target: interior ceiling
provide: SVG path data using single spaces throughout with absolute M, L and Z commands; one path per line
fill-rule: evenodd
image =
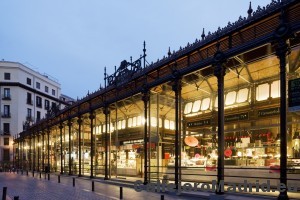
M 253 50 L 229 59 L 225 66 L 227 66 L 225 78 L 225 92 L 232 90 L 236 90 L 240 88 L 256 85 L 263 81 L 270 80 L 279 80 L 279 62 L 277 57 L 271 52 L 274 52 L 269 44 Z M 190 74 L 186 75 L 182 78 L 182 101 L 187 102 L 208 97 L 216 96 L 217 92 L 217 79 L 213 74 L 213 66 L 209 66 L 204 69 L 196 71 Z M 151 89 L 151 115 L 154 116 L 158 109 L 159 116 L 164 116 L 170 119 L 174 116 L 174 93 L 172 90 L 172 82 L 169 82 Z M 111 105 L 111 117 L 112 119 L 116 117 L 121 118 L 136 116 L 144 114 L 144 106 L 141 93 L 120 101 L 115 104 Z M 293 71 L 298 71 L 298 77 L 300 73 L 300 63 L 299 59 L 300 55 L 300 50 L 299 48 L 293 49 L 289 57 L 289 68 Z M 103 114 L 96 118 L 100 121 L 105 121 Z M 157 106 L 157 101 L 159 102 L 159 106 Z M 116 113 L 116 107 L 118 108 Z

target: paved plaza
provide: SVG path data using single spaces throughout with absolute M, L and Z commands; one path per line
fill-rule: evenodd
M 20 200 L 62 200 L 60 199 L 69 200 L 91 200 L 95 199 L 111 200 L 120 199 L 120 186 L 104 183 L 94 180 L 94 193 L 92 190 L 92 180 L 88 178 L 79 178 L 75 176 L 60 176 L 60 183 L 58 183 L 58 176 L 54 174 L 51 174 L 49 182 L 47 175 L 41 173 L 41 179 L 39 173 L 35 173 L 33 178 L 31 171 L 28 175 L 24 172 L 22 176 L 21 172 L 18 173 L 0 172 L 0 181 L 1 195 L 2 193 L 2 188 L 7 186 L 7 199 L 13 199 L 18 195 Z M 129 199 L 133 200 L 136 199 L 161 199 L 161 194 L 148 192 L 144 191 L 140 192 L 136 192 L 133 188 L 123 187 L 123 199 Z M 189 197 L 181 197 L 174 195 L 168 195 L 164 194 L 164 199 L 168 200 L 175 199 L 194 199 Z M 75 178 L 75 187 L 73 187 L 73 178 Z
M 21 173 L 20 170 L 18 173 L 2 172 L 0 174 L 0 181 L 1 195 L 2 193 L 3 187 L 7 187 L 7 200 L 13 199 L 18 196 L 20 200 L 62 200 L 60 199 L 69 200 L 86 200 L 84 199 L 91 200 L 95 199 L 112 200 L 120 199 L 120 187 L 122 187 L 123 193 L 123 199 L 137 200 L 141 199 L 158 200 L 163 198 L 167 200 L 180 199 L 216 199 L 212 197 L 213 193 L 204 192 L 196 194 L 187 194 L 185 193 L 179 196 L 175 194 L 161 193 L 150 192 L 144 191 L 138 192 L 134 190 L 132 182 L 119 180 L 113 180 L 105 181 L 102 179 L 91 179 L 87 177 L 83 177 L 60 175 L 58 178 L 58 174 L 49 174 L 50 180 L 48 180 L 48 174 L 35 172 L 34 174 L 25 172 Z M 276 196 L 262 197 L 246 195 L 242 196 L 234 194 L 226 194 L 224 199 L 241 200 L 270 199 L 276 199 Z M 92 191 L 92 182 L 94 182 L 94 191 Z

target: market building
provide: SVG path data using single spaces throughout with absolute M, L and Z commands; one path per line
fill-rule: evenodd
M 172 53 L 169 51 L 167 56 L 156 62 L 146 66 L 146 47 L 144 42 L 143 55 L 135 61 L 122 61 L 119 68 L 111 75 L 105 74 L 105 86 L 77 101 L 72 105 L 31 126 L 15 140 L 16 156 L 16 166 L 24 170 L 24 153 L 29 164 L 26 169 L 41 171 L 48 171 L 81 176 L 112 178 L 117 177 L 142 177 L 145 183 L 167 177 L 177 185 L 179 181 L 208 182 L 213 180 L 240 183 L 246 179 L 250 181 L 261 180 L 270 180 L 272 187 L 279 183 L 299 185 L 300 177 L 300 150 L 299 145 L 300 133 L 300 42 L 299 38 L 300 24 L 300 2 L 293 0 L 273 1 L 268 5 L 253 12 L 250 4 L 248 16 L 206 35 L 204 29 L 201 38 Z M 280 192 L 279 199 L 287 199 L 287 192 Z

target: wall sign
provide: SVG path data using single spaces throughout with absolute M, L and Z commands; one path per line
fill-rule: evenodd
M 289 80 L 288 85 L 288 99 L 289 111 L 299 111 L 300 109 L 300 78 L 297 79 Z
M 187 125 L 187 127 L 197 127 L 202 126 L 211 125 L 211 119 L 207 119 L 205 120 L 201 120 L 192 122 L 188 122 Z
M 258 117 L 264 117 L 268 116 L 279 115 L 280 113 L 280 108 L 278 107 L 274 108 L 259 110 L 258 113 Z
M 228 115 L 224 117 L 225 122 L 237 121 L 242 120 L 248 120 L 249 118 L 249 113 L 247 112 L 243 113 L 241 113 L 232 115 Z

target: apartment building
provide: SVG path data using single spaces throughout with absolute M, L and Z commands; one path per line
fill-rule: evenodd
M 72 102 L 72 98 L 66 96 L 61 94 L 61 86 L 59 82 L 48 75 L 40 73 L 18 62 L 0 61 L 0 94 L 1 92 L 0 104 L 0 162 L 11 162 L 13 159 L 13 138 L 18 136 L 16 135 L 23 131 L 27 126 L 35 123 L 44 118 L 49 110 L 54 107 L 61 109 Z

